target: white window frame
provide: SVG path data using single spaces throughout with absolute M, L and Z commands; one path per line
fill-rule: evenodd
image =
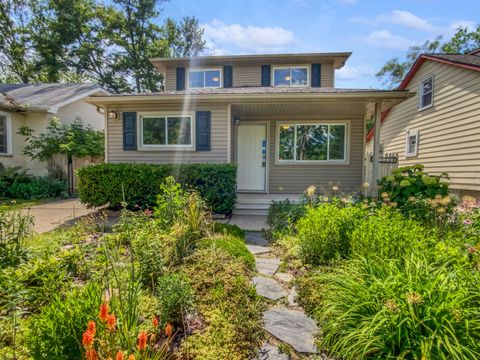
M 12 154 L 12 124 L 11 117 L 9 113 L 0 111 L 0 116 L 4 116 L 6 119 L 6 135 L 7 141 L 6 143 L 7 147 L 6 152 L 0 152 L 0 156 L 11 156 Z
M 137 139 L 139 146 L 140 150 L 153 151 L 163 150 L 168 151 L 168 150 L 183 151 L 191 151 L 195 150 L 195 118 L 194 113 L 189 112 L 185 113 L 171 112 L 142 112 L 137 114 Z M 168 144 L 168 133 L 167 126 L 168 120 L 164 122 L 166 127 L 165 132 L 166 140 L 166 144 L 144 144 L 143 133 L 143 122 L 144 118 L 163 118 L 167 119 L 174 117 L 186 117 L 190 119 L 191 128 L 190 135 L 190 144 Z
M 310 66 L 306 65 L 292 65 L 290 66 L 274 66 L 272 67 L 271 80 L 271 84 L 275 87 L 280 87 L 284 86 L 293 87 L 309 87 L 310 85 Z M 305 85 L 292 85 L 291 80 L 292 82 L 292 69 L 306 69 L 307 71 L 307 84 Z M 275 70 L 281 70 L 283 69 L 289 69 L 290 75 L 290 84 L 288 85 L 275 85 Z
M 406 134 L 405 151 L 405 156 L 408 157 L 414 157 L 418 155 L 419 139 L 419 135 L 418 130 L 407 130 Z M 413 152 L 409 152 L 410 139 L 414 137 L 415 139 L 415 148 Z
M 322 164 L 337 165 L 349 165 L 350 130 L 351 121 L 277 121 L 276 128 L 276 144 L 275 163 L 278 165 L 300 165 L 313 164 L 318 165 Z M 295 127 L 303 125 L 325 125 L 329 126 L 334 125 L 345 125 L 344 159 L 337 159 L 329 160 L 329 136 L 327 139 L 327 160 L 283 160 L 279 158 L 280 142 L 280 130 L 282 126 L 288 126 L 286 125 Z M 294 155 L 296 158 L 296 142 L 297 132 L 295 129 L 294 134 L 295 139 L 294 144 Z
M 434 101 L 434 77 L 435 76 L 431 75 L 421 81 L 419 87 L 420 85 L 419 94 L 419 111 L 433 107 Z M 431 79 L 432 86 L 431 89 L 431 102 L 429 105 L 423 106 L 423 94 L 424 96 L 423 89 L 423 84 Z
M 189 68 L 187 72 L 187 81 L 188 89 L 197 89 L 216 88 L 222 88 L 223 82 L 223 73 L 222 68 Z M 190 84 L 190 73 L 193 72 L 203 72 L 204 82 L 204 87 L 191 87 Z M 205 77 L 205 73 L 208 71 L 219 71 L 219 85 L 217 86 L 206 86 Z

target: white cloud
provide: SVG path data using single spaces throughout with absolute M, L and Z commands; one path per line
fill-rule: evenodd
M 366 43 L 372 46 L 393 49 L 405 50 L 414 43 L 408 39 L 404 37 L 392 34 L 389 30 L 379 30 L 377 31 L 373 31 L 365 40 Z
M 280 27 L 262 27 L 250 25 L 244 26 L 237 24 L 227 24 L 221 21 L 213 20 L 212 22 L 203 25 L 205 32 L 205 36 L 207 43 L 207 47 L 216 51 L 215 49 L 222 49 L 232 45 L 239 48 L 244 51 L 253 52 L 260 52 L 279 51 L 285 48 L 294 42 L 294 34 L 290 31 Z
M 370 77 L 374 75 L 375 71 L 368 66 L 359 65 L 361 66 L 354 66 L 346 65 L 338 70 L 335 74 L 336 79 L 346 81 L 358 80 L 366 77 Z
M 339 0 L 340 3 L 344 5 L 354 5 L 358 3 L 358 0 Z
M 360 24 L 365 25 L 371 27 L 376 26 L 376 22 L 371 19 L 367 17 L 354 17 L 350 19 L 351 22 Z
M 377 16 L 378 21 L 383 23 L 396 24 L 426 32 L 435 33 L 441 32 L 440 28 L 433 25 L 428 21 L 413 14 L 407 11 L 394 10 L 390 13 Z
M 457 20 L 449 25 L 447 30 L 446 28 L 445 33 L 448 36 L 453 36 L 456 32 L 459 27 L 466 28 L 470 29 L 469 30 L 469 31 L 473 31 L 476 27 L 476 22 L 467 20 Z

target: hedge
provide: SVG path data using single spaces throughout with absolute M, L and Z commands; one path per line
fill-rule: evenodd
M 236 195 L 236 164 L 202 164 L 198 163 L 192 164 L 163 164 L 159 165 L 126 163 L 116 163 L 114 164 L 103 164 L 86 166 L 78 170 L 79 184 L 78 192 L 81 202 L 90 207 L 108 205 L 112 207 L 120 207 L 124 198 L 129 207 L 138 206 L 150 206 L 154 204 L 160 185 L 167 176 L 173 176 L 176 180 L 187 188 L 192 188 L 199 192 L 208 205 L 217 213 L 230 213 L 235 205 Z

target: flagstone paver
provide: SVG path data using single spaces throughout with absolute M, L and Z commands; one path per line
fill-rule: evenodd
M 264 246 L 268 246 L 268 241 L 264 238 L 260 232 L 254 232 L 248 231 L 250 232 L 246 232 L 245 237 L 246 242 L 250 244 L 252 244 Z
M 287 297 L 288 305 L 291 307 L 298 307 L 299 305 L 297 301 L 298 292 L 297 291 L 296 287 L 292 287 Z
M 268 253 L 270 252 L 270 248 L 268 246 L 264 246 L 254 245 L 247 244 L 246 246 L 249 251 L 253 254 L 255 255 Z
M 276 258 L 258 258 L 257 256 L 256 261 L 256 265 L 257 271 L 261 274 L 271 276 L 275 274 L 275 273 L 278 269 L 280 262 L 280 260 Z
M 275 275 L 276 278 L 284 282 L 288 283 L 292 281 L 294 277 L 293 276 L 292 274 L 281 272 L 277 272 Z
M 254 360 L 289 360 L 289 356 L 286 354 L 280 353 L 277 346 L 271 345 L 267 343 L 260 348 L 259 353 L 256 359 Z
M 278 300 L 288 295 L 288 293 L 279 282 L 271 278 L 266 277 L 262 276 L 258 276 L 253 278 L 253 284 L 255 285 L 257 293 L 262 296 L 271 300 Z

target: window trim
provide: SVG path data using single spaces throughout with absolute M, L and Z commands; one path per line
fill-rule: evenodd
M 223 86 L 223 70 L 220 66 L 220 68 L 188 68 L 186 72 L 187 72 L 187 76 L 186 83 L 188 89 L 211 89 L 222 88 Z M 198 71 L 202 71 L 204 75 L 204 86 L 202 87 L 191 87 L 190 84 L 190 72 L 196 72 Z M 205 73 L 208 71 L 219 71 L 220 76 L 219 77 L 219 85 L 217 86 L 205 86 Z
M 414 157 L 418 156 L 419 138 L 419 134 L 418 130 L 407 130 L 406 134 L 405 147 L 405 157 Z M 409 142 L 411 137 L 415 137 L 415 151 L 413 152 L 409 152 Z
M 329 121 L 315 120 L 291 121 L 288 120 L 284 121 L 276 121 L 275 158 L 275 164 L 278 165 L 344 165 L 350 165 L 350 156 L 349 152 L 350 146 L 350 138 L 351 120 L 339 121 Z M 346 127 L 345 136 L 344 152 L 345 156 L 344 159 L 335 160 L 283 160 L 279 159 L 280 141 L 280 128 L 285 125 L 295 125 L 293 126 L 302 125 L 343 125 Z M 329 152 L 329 140 L 328 138 L 327 148 L 327 152 Z M 296 138 L 296 131 L 295 134 L 295 140 Z
M 311 79 L 310 78 L 310 72 L 311 70 L 309 65 L 279 65 L 277 66 L 272 66 L 271 77 L 271 85 L 274 87 L 309 87 Z M 307 84 L 305 85 L 292 85 L 291 82 L 291 78 L 290 81 L 290 85 L 275 85 L 275 70 L 284 69 L 290 69 L 290 77 L 292 77 L 291 71 L 292 73 L 292 68 L 297 68 L 306 69 L 307 71 Z
M 0 152 L 0 156 L 11 156 L 13 155 L 12 138 L 12 123 L 11 116 L 9 113 L 0 111 L 0 116 L 4 116 L 6 119 L 6 137 L 7 141 L 6 143 L 7 147 L 6 152 Z
M 429 75 L 429 76 L 420 81 L 419 90 L 419 111 L 427 109 L 433 107 L 434 103 L 434 77 L 433 75 Z M 423 96 L 424 95 L 423 90 L 423 84 L 431 79 L 432 83 L 431 94 L 432 94 L 431 101 L 430 105 L 422 106 Z
M 141 112 L 137 113 L 137 141 L 139 145 L 139 150 L 146 151 L 195 151 L 195 117 L 194 113 L 190 112 L 170 112 L 166 111 L 164 112 Z M 177 144 L 166 144 L 162 145 L 158 144 L 144 144 L 143 139 L 143 118 L 151 118 L 153 117 L 158 118 L 185 117 L 190 118 L 191 129 L 190 133 L 190 137 L 191 143 L 187 145 Z M 168 130 L 166 133 L 166 141 L 168 141 Z

